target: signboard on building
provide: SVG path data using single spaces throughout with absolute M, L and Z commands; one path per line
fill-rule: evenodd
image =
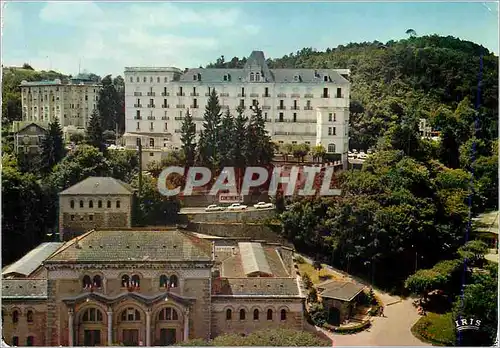
M 219 203 L 241 203 L 245 200 L 244 199 L 243 195 L 236 195 L 229 193 L 220 193 L 219 196 Z

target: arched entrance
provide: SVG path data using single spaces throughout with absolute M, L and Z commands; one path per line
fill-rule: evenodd
M 330 307 L 328 311 L 328 323 L 335 326 L 339 326 L 340 324 L 340 312 L 338 308 L 334 307 Z
M 174 345 L 180 342 L 184 339 L 183 334 L 183 330 L 185 317 L 181 309 L 176 306 L 170 304 L 161 307 L 153 312 L 154 330 L 153 345 L 158 346 L 169 346 Z
M 146 341 L 146 331 L 145 324 L 146 316 L 145 311 L 133 304 L 128 304 L 120 307 L 116 312 L 117 334 L 117 342 L 126 346 L 136 346 L 145 345 Z
M 77 320 L 77 340 L 76 345 L 83 346 L 101 346 L 105 345 L 106 325 L 106 318 L 103 310 L 96 306 L 87 306 L 78 311 Z

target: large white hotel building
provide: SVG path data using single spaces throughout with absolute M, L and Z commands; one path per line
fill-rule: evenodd
M 198 134 L 203 126 L 203 116 L 210 91 L 215 88 L 224 112 L 228 107 L 234 116 L 238 105 L 243 106 L 248 117 L 252 114 L 251 106 L 257 102 L 262 109 L 268 132 L 275 143 L 289 143 L 293 144 L 306 143 L 312 146 L 322 144 L 329 153 L 341 154 L 343 164 L 347 165 L 350 83 L 347 79 L 350 70 L 342 69 L 269 69 L 265 61 L 264 52 L 254 50 L 248 59 L 243 69 L 201 68 L 182 70 L 172 67 L 125 67 L 125 83 L 126 131 L 124 138 L 126 147 L 136 148 L 138 141 L 142 142 L 144 163 L 153 160 L 159 161 L 167 152 L 181 147 L 181 127 L 187 108 L 192 114 Z

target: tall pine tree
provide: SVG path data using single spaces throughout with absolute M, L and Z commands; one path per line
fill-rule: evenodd
M 192 166 L 195 160 L 196 146 L 196 139 L 195 141 L 196 133 L 196 127 L 194 123 L 191 115 L 188 108 L 181 127 L 181 136 L 182 150 L 184 154 L 186 161 L 186 166 Z
M 238 106 L 237 111 L 237 115 L 234 121 L 234 162 L 236 167 L 240 168 L 244 168 L 246 165 L 246 152 L 247 154 L 246 146 L 247 126 L 248 118 L 244 114 L 244 109 L 240 106 Z
M 106 149 L 105 141 L 99 115 L 97 111 L 98 110 L 94 110 L 89 121 L 86 132 L 86 143 L 97 148 L 98 148 L 100 152 L 105 153 Z
M 212 88 L 205 110 L 203 128 L 203 137 L 200 136 L 199 146 L 199 150 L 203 165 L 213 168 L 218 168 L 220 159 L 219 150 L 220 140 L 221 112 L 221 108 L 217 94 L 214 88 Z
M 235 154 L 235 129 L 234 120 L 228 108 L 222 120 L 220 135 L 219 153 L 220 157 L 220 167 L 222 168 L 226 166 L 234 166 Z
M 49 124 L 47 133 L 43 139 L 41 143 L 40 169 L 42 173 L 47 174 L 51 172 L 52 168 L 64 158 L 66 151 L 63 138 L 63 133 L 60 125 L 57 119 L 56 119 Z
M 274 146 L 265 128 L 265 121 L 262 115 L 262 109 L 260 109 L 257 102 L 253 107 L 253 113 L 250 119 L 247 127 L 246 148 L 246 153 L 247 165 L 267 165 L 272 161 L 274 154 Z

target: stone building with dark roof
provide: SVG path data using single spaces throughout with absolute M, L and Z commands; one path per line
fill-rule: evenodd
M 225 240 L 197 234 L 177 228 L 156 229 L 152 228 L 133 229 L 117 228 L 91 230 L 64 243 L 51 243 L 47 246 L 41 246 L 24 258 L 3 270 L 2 295 L 3 337 L 10 345 L 65 346 L 100 346 L 121 344 L 138 346 L 171 345 L 184 340 L 196 338 L 207 339 L 228 332 L 247 334 L 255 330 L 272 327 L 303 328 L 304 297 L 293 263 L 292 250 L 277 244 L 249 241 L 229 243 Z
M 132 223 L 133 194 L 134 190 L 131 186 L 119 180 L 109 177 L 89 177 L 59 193 L 59 231 L 61 240 L 68 240 L 91 229 L 98 228 L 130 228 Z

